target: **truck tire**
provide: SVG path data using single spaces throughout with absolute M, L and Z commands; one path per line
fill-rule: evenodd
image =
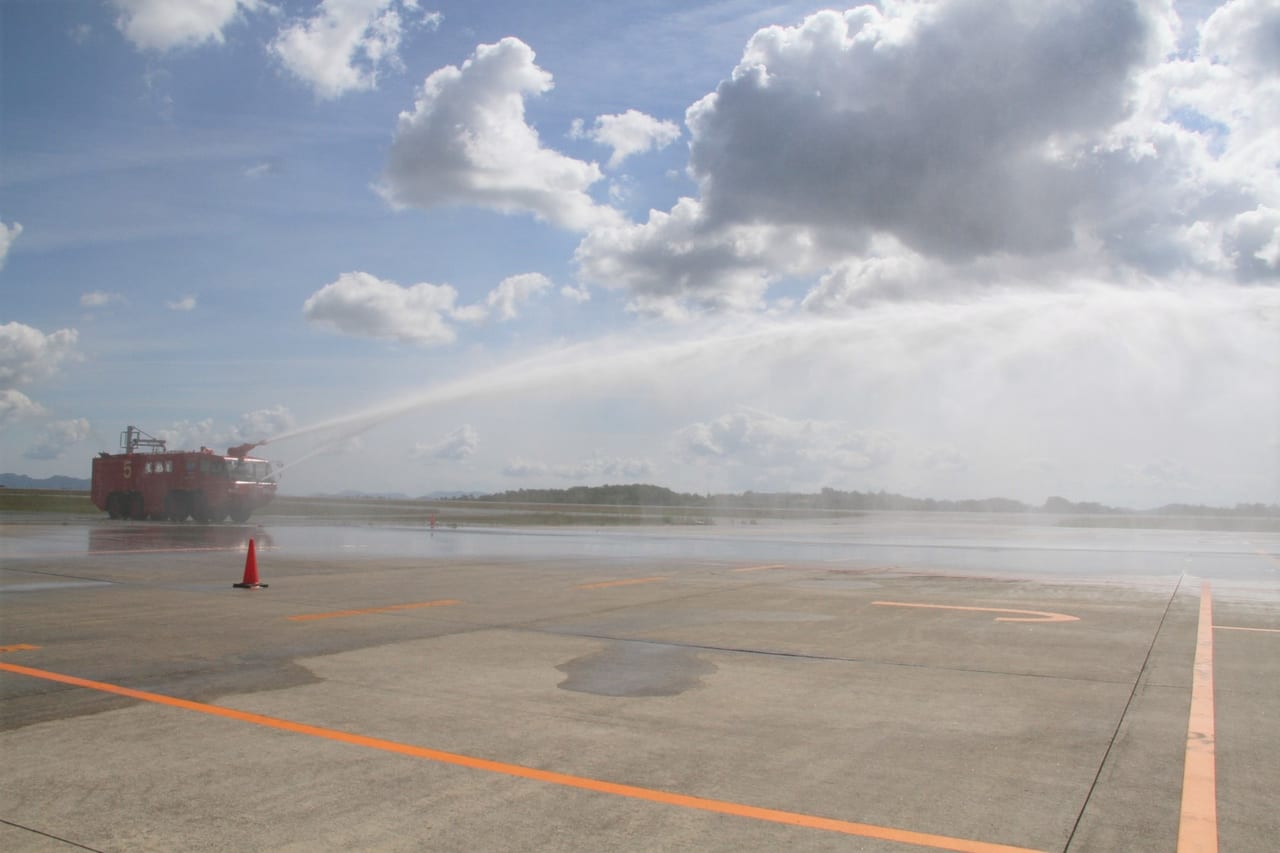
M 128 504 L 128 511 L 127 516 L 132 519 L 143 520 L 146 518 L 145 504 L 142 493 L 135 492 L 129 493 Z
M 242 504 L 236 503 L 231 506 L 229 513 L 232 520 L 237 523 L 244 523 L 251 517 L 252 510 Z
M 106 508 L 109 518 L 114 519 L 119 519 L 123 515 L 121 495 L 113 492 L 108 495 L 106 501 Z
M 170 522 L 179 522 L 185 520 L 187 513 L 185 496 L 177 492 L 169 492 L 164 499 L 164 515 Z
M 190 503 L 191 515 L 194 521 L 202 523 L 208 522 L 209 518 L 209 513 L 205 497 L 202 493 L 196 493 L 190 496 Z

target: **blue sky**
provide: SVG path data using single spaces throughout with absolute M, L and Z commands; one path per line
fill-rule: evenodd
M 881 489 L 935 497 L 1007 496 L 1037 502 L 1052 494 L 1119 504 L 1280 502 L 1280 5 L 1280 0 L 1205 3 L 960 0 L 837 8 L 808 3 L 455 4 L 382 0 L 303 1 L 9 0 L 0 5 L 0 468 L 33 475 L 78 474 L 131 423 L 185 448 L 266 439 L 288 492 L 491 490 L 645 481 L 689 491 Z

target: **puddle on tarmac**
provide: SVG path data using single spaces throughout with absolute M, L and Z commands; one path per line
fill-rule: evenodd
M 718 670 L 715 665 L 700 659 L 696 650 L 649 642 L 613 642 L 603 650 L 573 659 L 556 667 L 568 677 L 558 685 L 562 689 L 605 696 L 626 697 L 674 696 L 701 685 L 702 679 Z

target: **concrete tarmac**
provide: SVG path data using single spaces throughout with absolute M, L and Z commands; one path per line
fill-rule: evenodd
M 175 525 L 122 522 L 39 524 L 0 518 L 0 848 L 7 850 L 960 850 L 1129 851 L 1272 850 L 1280 833 L 1280 583 L 1280 538 L 1273 534 L 1115 534 L 1039 529 L 1014 533 L 924 518 L 898 529 L 777 528 L 576 532 L 552 545 L 539 533 Z M 250 535 L 265 589 L 239 590 Z

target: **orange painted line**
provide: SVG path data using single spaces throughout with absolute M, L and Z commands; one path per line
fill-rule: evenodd
M 27 644 L 14 644 L 10 645 L 0 646 L 0 653 L 28 650 L 36 650 L 40 648 L 39 646 Z
M 438 600 L 432 601 L 391 605 L 380 607 L 287 616 L 290 621 L 305 621 L 390 612 L 430 607 L 456 605 L 462 602 L 458 600 Z
M 175 548 L 123 548 L 117 549 L 105 548 L 60 552 L 39 552 L 6 554 L 7 557 L 27 559 L 33 558 L 62 559 L 131 554 L 153 554 L 203 552 L 218 552 L 237 551 L 244 552 L 246 546 L 242 545 L 236 546 L 218 546 Z M 269 550 L 264 547 L 257 550 Z
M 1280 633 L 1280 629 L 1249 627 L 1231 626 L 1217 625 L 1213 627 L 1218 630 L 1228 630 L 1254 632 L 1273 633 Z
M 1002 616 L 997 618 L 993 621 L 1016 622 L 1062 622 L 1079 621 L 1079 617 L 1058 613 L 1030 610 L 966 606 L 931 604 L 897 602 L 885 601 L 873 601 L 873 605 L 940 609 L 1017 614 L 1023 614 L 1019 617 Z
M 473 769 L 622 797 L 759 820 L 963 853 L 1036 853 L 1030 849 L 841 820 L 680 794 L 534 768 L 390 741 L 138 690 L 63 674 L 0 662 L 0 670 L 22 675 L 123 696 L 152 703 L 366 748 Z
M 1202 586 L 1194 663 L 1190 713 L 1185 754 L 1181 809 L 1177 853 L 1216 853 L 1218 846 L 1217 824 L 1212 602 L 1209 583 L 1203 582 Z
M 786 564 L 774 564 L 770 565 L 765 565 L 732 569 L 731 572 L 750 572 L 774 569 L 786 568 Z
M 137 554 L 154 553 L 158 554 L 171 553 L 244 551 L 247 546 L 243 543 L 239 545 L 188 547 L 153 548 L 125 549 L 104 549 L 92 550 L 88 553 L 97 556 L 116 554 Z M 267 550 L 265 547 L 257 550 Z
M 594 589 L 619 586 L 649 583 L 662 581 L 668 579 L 664 576 L 656 576 L 652 577 L 620 580 L 595 583 L 575 586 L 574 589 Z

